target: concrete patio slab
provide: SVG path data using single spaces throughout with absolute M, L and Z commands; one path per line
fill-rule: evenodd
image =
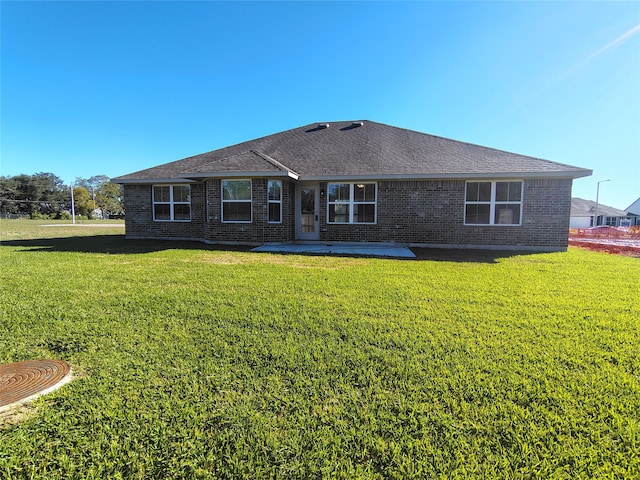
M 416 258 L 414 253 L 408 247 L 392 245 L 392 246 L 376 244 L 306 244 L 297 243 L 293 244 L 285 244 L 263 245 L 252 249 L 253 252 L 282 253 L 329 255 L 344 255 L 402 258 Z

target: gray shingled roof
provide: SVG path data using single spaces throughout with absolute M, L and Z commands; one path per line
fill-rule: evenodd
M 626 209 L 627 213 L 634 215 L 640 215 L 640 198 L 639 198 L 634 202 Z
M 581 198 L 573 197 L 571 200 L 571 217 L 589 217 L 595 215 L 595 201 L 587 200 Z M 621 210 L 598 203 L 598 215 L 613 217 L 626 217 L 626 212 Z
M 590 175 L 590 170 L 449 139 L 369 121 L 358 122 L 346 121 L 327 124 L 312 124 L 227 147 L 115 178 L 113 182 L 124 183 L 149 182 L 231 176 L 263 176 L 286 175 L 303 180 L 414 178 L 542 177 L 562 177 L 577 178 Z

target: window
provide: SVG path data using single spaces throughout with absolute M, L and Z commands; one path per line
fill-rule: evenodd
M 486 182 L 467 182 L 466 187 L 465 212 L 465 224 L 496 225 L 520 225 L 521 221 L 523 181 L 488 181 Z
M 222 222 L 243 222 L 250 223 L 252 220 L 252 185 L 251 180 L 222 180 Z
M 268 180 L 268 223 L 282 223 L 282 182 L 278 180 Z
M 376 183 L 328 183 L 328 223 L 376 223 Z
M 154 221 L 190 221 L 191 204 L 190 189 L 190 185 L 153 185 L 153 217 Z

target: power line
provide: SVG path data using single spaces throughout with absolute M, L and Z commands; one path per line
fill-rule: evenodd
M 41 200 L 40 201 L 28 200 L 20 200 L 14 199 L 0 198 L 0 202 L 1 201 L 16 203 L 34 203 L 43 204 L 62 203 L 62 204 L 67 203 L 63 201 L 59 202 L 53 202 Z

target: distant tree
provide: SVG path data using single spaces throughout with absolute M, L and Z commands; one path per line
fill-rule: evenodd
M 123 207 L 121 186 L 111 183 L 109 177 L 105 175 L 96 175 L 87 179 L 81 178 L 76 178 L 76 185 L 85 188 L 91 195 L 92 200 L 95 202 L 97 208 L 107 215 L 118 215 L 123 213 Z
M 14 177 L 2 176 L 0 178 L 0 212 L 4 214 L 15 214 L 19 213 L 19 206 L 16 200 L 17 194 L 17 182 Z
M 91 196 L 89 192 L 86 188 L 81 186 L 82 187 L 74 187 L 73 190 L 75 213 L 79 215 L 83 215 L 91 218 L 95 209 L 96 209 L 96 205 Z
M 33 181 L 36 185 L 39 197 L 37 200 L 41 202 L 39 206 L 39 213 L 44 214 L 51 214 L 60 212 L 69 206 L 70 202 L 69 193 L 67 188 L 59 177 L 51 173 L 37 173 L 32 177 Z
M 33 175 L 22 174 L 10 177 L 6 176 L 0 176 L 0 213 L 7 214 L 20 214 L 29 215 L 33 218 L 46 216 L 59 218 L 71 211 L 70 200 L 70 187 L 65 185 L 61 179 L 52 173 L 41 172 Z M 97 208 L 107 215 L 120 215 L 124 212 L 122 187 L 112 183 L 107 175 L 96 175 L 87 179 L 77 178 L 74 184 L 75 213 L 92 217 Z
M 106 182 L 101 185 L 96 196 L 96 201 L 100 209 L 107 215 L 121 215 L 123 212 L 123 204 L 122 200 L 123 196 L 121 191 L 122 187 L 114 183 Z
M 13 177 L 0 177 L 0 210 L 4 213 L 13 213 L 28 214 L 32 216 L 54 216 L 69 205 L 67 189 L 60 178 L 53 174 L 41 172 L 34 175 L 21 174 Z
M 93 197 L 97 192 L 102 184 L 109 183 L 110 180 L 108 176 L 104 175 L 97 175 L 91 177 L 87 179 L 79 177 L 76 177 L 75 185 L 77 186 L 84 187 Z
M 41 195 L 48 198 L 58 196 L 62 192 L 66 192 L 66 187 L 61 179 L 52 173 L 40 172 L 42 173 L 37 173 L 32 176 L 34 182 L 38 185 Z
M 32 215 L 37 208 L 40 198 L 40 194 L 37 181 L 33 176 L 22 174 L 14 177 L 16 184 L 15 201 L 19 209 L 19 213 Z

